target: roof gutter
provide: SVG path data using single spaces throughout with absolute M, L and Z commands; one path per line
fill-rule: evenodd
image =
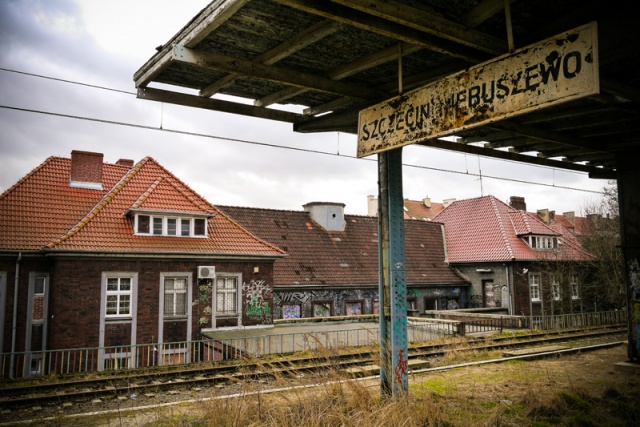
M 16 260 L 15 269 L 14 293 L 13 304 L 12 329 L 11 354 L 10 360 L 9 377 L 13 379 L 14 377 L 15 354 L 16 340 L 17 327 L 18 295 L 18 289 L 20 273 L 20 265 L 22 258 L 22 252 L 19 252 Z
M 126 258 L 172 259 L 204 259 L 227 260 L 249 260 L 262 259 L 267 260 L 284 258 L 289 254 L 253 254 L 231 253 L 199 253 L 167 252 L 162 253 L 154 252 L 131 252 L 109 251 L 99 252 L 77 251 L 59 251 L 47 250 L 42 253 L 47 257 L 75 257 L 80 256 L 94 258 L 105 258 L 109 257 Z

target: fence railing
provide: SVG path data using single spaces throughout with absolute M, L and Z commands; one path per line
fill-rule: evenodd
M 85 348 L 8 353 L 0 353 L 0 379 L 50 375 L 63 375 L 105 371 L 198 363 L 211 363 L 248 356 L 257 356 L 349 347 L 361 347 L 379 344 L 379 327 L 364 323 L 362 327 L 318 332 L 267 334 L 241 338 L 209 339 L 185 342 L 142 344 L 127 346 Z M 616 311 L 540 316 L 508 316 L 453 312 L 429 312 L 429 317 L 409 317 L 407 321 L 407 338 L 409 342 L 423 342 L 445 337 L 488 331 L 502 331 L 506 329 L 535 329 L 546 330 L 621 324 L 627 323 L 626 310 Z
M 527 328 L 531 329 L 548 330 L 611 325 L 627 323 L 627 310 L 617 310 L 615 311 L 580 313 L 573 314 L 545 315 L 527 316 Z

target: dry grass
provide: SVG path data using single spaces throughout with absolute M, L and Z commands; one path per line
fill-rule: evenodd
M 235 399 L 215 399 L 179 410 L 174 408 L 171 414 L 157 414 L 154 420 L 143 425 L 150 426 L 308 426 L 312 427 L 349 426 L 369 427 L 380 426 L 557 426 L 640 426 L 640 377 L 614 371 L 614 363 L 626 360 L 624 345 L 610 349 L 553 359 L 478 366 L 410 377 L 410 393 L 407 399 L 380 399 L 379 394 L 379 381 L 350 381 L 337 369 L 322 378 L 303 376 L 292 378 L 284 374 L 277 380 L 281 387 L 319 385 L 312 388 L 299 387 L 284 393 L 270 394 L 257 394 L 259 386 L 247 383 L 242 385 L 245 392 Z M 462 363 L 453 354 L 444 358 L 449 363 Z M 475 360 L 487 355 L 477 354 L 471 357 Z

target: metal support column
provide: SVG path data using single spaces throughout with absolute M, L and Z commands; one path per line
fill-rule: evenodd
M 378 210 L 379 226 L 379 260 L 380 264 L 379 283 L 380 356 L 381 360 L 380 376 L 381 380 L 381 395 L 399 397 L 408 395 L 408 381 L 407 376 L 408 366 L 407 313 L 406 300 L 407 296 L 405 262 L 403 193 L 402 192 L 402 149 L 399 148 L 378 154 L 379 192 L 378 196 L 379 206 Z
M 627 310 L 629 322 L 628 329 L 628 357 L 630 362 L 640 363 L 640 193 L 637 188 L 640 181 L 640 150 L 617 152 L 616 157 L 618 196 L 620 215 L 621 241 L 625 266 L 627 294 Z

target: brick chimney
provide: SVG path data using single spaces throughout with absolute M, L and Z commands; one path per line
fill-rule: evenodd
M 125 166 L 130 168 L 133 167 L 134 163 L 135 162 L 131 159 L 120 159 L 116 162 L 116 166 L 117 165 Z
M 544 223 L 549 224 L 550 220 L 549 210 L 547 209 L 541 209 L 537 210 L 537 215 Z
M 509 205 L 515 209 L 523 211 L 526 211 L 526 205 L 525 198 L 523 197 L 515 196 L 511 196 L 510 199 Z
M 575 226 L 575 212 L 573 211 L 568 211 L 570 212 L 565 212 L 564 211 L 563 216 L 571 225 Z
M 72 150 L 71 155 L 70 187 L 102 190 L 102 178 L 103 154 L 91 152 Z

